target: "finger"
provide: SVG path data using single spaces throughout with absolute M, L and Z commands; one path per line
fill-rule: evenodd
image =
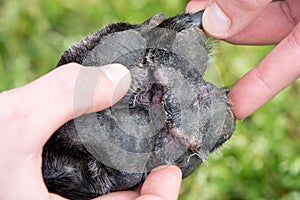
M 43 145 L 54 131 L 64 123 L 77 116 L 82 114 L 107 108 L 119 100 L 128 90 L 130 83 L 130 75 L 128 69 L 119 64 L 110 65 L 102 67 L 85 67 L 73 63 L 58 68 L 42 77 L 23 87 L 1 94 L 2 116 L 1 121 L 12 126 L 6 126 L 9 137 L 16 138 L 20 141 L 19 144 L 25 147 L 36 148 Z
M 204 12 L 202 22 L 203 20 L 203 26 L 207 33 L 212 36 L 218 38 L 224 39 L 232 36 L 236 34 L 247 27 L 254 19 L 258 17 L 265 8 L 272 0 L 225 0 L 227 1 L 221 0 L 215 0 L 208 6 Z
M 186 8 L 186 12 L 189 13 L 194 13 L 201 10 L 205 9 L 209 4 L 211 2 L 208 0 L 192 0 L 187 4 Z
M 49 196 L 49 200 L 68 200 L 58 195 L 50 193 Z
M 232 37 L 226 39 L 226 41 L 233 43 L 240 44 L 274 44 L 279 42 L 289 34 L 293 29 L 297 23 L 300 19 L 300 12 L 294 12 L 293 9 L 296 8 L 300 9 L 300 1 L 293 1 L 289 3 L 286 1 L 277 1 L 269 4 L 259 17 L 253 21 L 250 25 L 240 32 Z
M 141 196 L 136 200 L 176 200 L 178 197 L 182 176 L 181 170 L 178 167 L 174 166 L 161 166 L 152 171 L 147 178 L 144 183 L 141 189 Z
M 297 79 L 300 75 L 300 24 L 298 24 L 293 31 L 272 50 L 257 67 L 250 71 L 236 83 L 229 93 L 229 98 L 231 99 L 235 116 L 239 119 L 243 119 L 251 114 L 271 99 L 282 90 Z
M 122 191 L 118 192 L 114 192 L 100 197 L 93 199 L 96 200 L 121 200 L 119 199 L 124 200 L 133 200 L 137 197 L 138 197 L 139 194 L 137 192 L 133 191 Z

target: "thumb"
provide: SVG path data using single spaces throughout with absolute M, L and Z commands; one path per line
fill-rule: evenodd
M 257 18 L 271 1 L 272 0 L 225 0 L 227 1 L 221 0 L 215 0 L 205 9 L 203 16 L 203 26 L 207 33 L 212 36 L 218 38 L 223 39 L 228 38 L 238 33 L 244 29 L 253 21 Z M 198 1 L 194 1 L 195 4 Z
M 120 100 L 126 93 L 130 85 L 131 77 L 127 68 L 119 64 L 113 64 L 100 67 L 84 67 L 78 64 L 72 63 L 57 68 L 44 76 L 24 86 L 1 94 L 0 99 L 7 106 L 2 109 L 7 122 L 11 124 L 9 132 L 9 137 L 16 138 L 22 142 L 17 144 L 21 144 L 26 148 L 30 147 L 35 148 L 43 146 L 53 132 L 66 122 L 80 115 L 105 109 Z

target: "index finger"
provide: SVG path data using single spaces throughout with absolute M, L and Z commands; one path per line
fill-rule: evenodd
M 298 24 L 291 33 L 276 46 L 264 59 L 257 67 L 250 71 L 245 75 L 234 85 L 229 94 L 229 98 L 231 99 L 233 111 L 235 115 L 238 119 L 243 119 L 251 114 L 271 99 L 282 90 L 297 79 L 300 75 L 300 24 Z

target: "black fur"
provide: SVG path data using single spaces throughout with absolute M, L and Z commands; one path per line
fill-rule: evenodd
M 49 191 L 70 199 L 85 200 L 115 191 L 129 189 L 142 182 L 154 167 L 164 164 L 175 164 L 181 168 L 185 177 L 192 173 L 206 158 L 210 152 L 217 148 L 230 138 L 235 128 L 235 121 L 229 105 L 225 90 L 217 88 L 211 84 L 204 81 L 203 76 L 207 66 L 208 55 L 207 38 L 201 29 L 202 11 L 195 14 L 185 14 L 166 19 L 163 14 L 158 14 L 141 24 L 118 23 L 109 25 L 73 46 L 63 54 L 57 66 L 72 62 L 76 62 L 85 65 L 102 65 L 114 62 L 118 62 L 128 67 L 133 77 L 131 88 L 124 98 L 116 105 L 104 111 L 82 116 L 65 124 L 56 131 L 44 147 L 42 168 L 44 179 Z M 149 153 L 149 157 L 142 171 L 129 171 L 134 167 L 128 158 L 115 154 L 111 156 L 107 150 L 92 152 L 91 147 L 102 149 L 101 145 L 95 145 L 93 139 L 82 138 L 75 123 L 84 126 L 83 134 L 93 137 L 100 134 L 100 140 L 107 140 L 113 145 L 117 145 L 127 152 L 138 153 Z M 142 125 L 146 128 L 152 127 L 153 133 L 149 132 L 149 137 L 140 137 L 132 133 L 134 128 Z M 108 160 L 114 163 L 107 163 L 102 160 L 106 155 L 110 155 Z M 121 164 L 128 169 L 120 169 L 113 164 Z M 107 41 L 112 47 L 105 46 Z M 96 118 L 97 124 L 92 122 Z M 99 159 L 97 152 L 101 155 Z M 145 130 L 140 130 L 141 134 Z M 164 151 L 168 148 L 168 153 Z M 117 56 L 113 57 L 115 52 Z

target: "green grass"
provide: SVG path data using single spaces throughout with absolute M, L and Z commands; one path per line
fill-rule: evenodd
M 180 199 L 193 200 L 213 200 L 217 199 L 228 200 L 280 199 L 285 200 L 300 199 L 300 106 L 299 102 L 300 92 L 300 82 L 297 81 L 249 118 L 242 122 L 238 122 L 236 132 L 232 139 L 219 150 L 211 155 L 209 161 L 183 182 Z M 127 21 L 133 23 L 138 23 L 158 12 L 163 12 L 170 16 L 184 12 L 185 0 L 88 0 L 84 1 L 80 0 L 65 1 L 53 0 L 16 0 L 0 1 L 0 91 L 20 86 L 29 82 L 53 69 L 63 51 L 87 35 L 96 31 L 107 24 L 119 21 Z M 262 59 L 273 47 L 234 46 L 220 41 L 217 48 L 218 53 L 214 56 L 216 60 L 212 73 L 208 78 L 215 80 L 222 85 L 231 86 L 247 71 L 258 64 Z M 219 72 L 220 76 L 214 76 Z

